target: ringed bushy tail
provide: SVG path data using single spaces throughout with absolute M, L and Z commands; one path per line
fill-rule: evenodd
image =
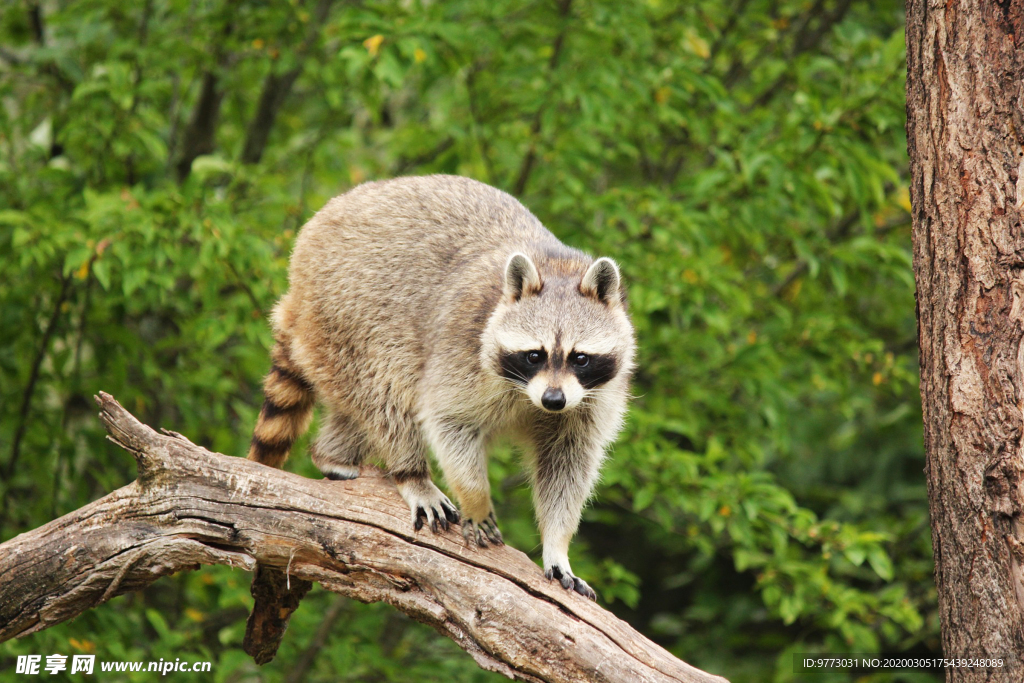
M 312 417 L 314 398 L 313 388 L 301 375 L 291 362 L 286 344 L 278 342 L 270 354 L 274 365 L 263 381 L 264 401 L 255 428 L 248 455 L 248 459 L 277 468 L 281 467 L 287 458 L 294 443 L 308 428 Z

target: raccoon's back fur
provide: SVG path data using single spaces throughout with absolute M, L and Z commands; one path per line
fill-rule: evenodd
M 484 451 L 489 441 L 500 433 L 511 433 L 523 442 L 532 476 L 547 575 L 592 598 L 591 588 L 571 574 L 566 550 L 595 482 L 603 452 L 622 426 L 635 345 L 616 264 L 564 246 L 515 198 L 479 182 L 452 176 L 430 176 L 366 183 L 332 200 L 303 227 L 292 254 L 288 292 L 274 309 L 274 367 L 264 382 L 265 400 L 248 457 L 277 467 L 283 462 L 294 440 L 307 428 L 314 397 L 327 411 L 311 453 L 320 470 L 333 479 L 354 478 L 367 455 L 383 461 L 409 506 L 417 530 L 426 522 L 436 530 L 460 519 L 457 510 L 430 480 L 426 453 L 432 449 L 461 508 L 464 535 L 479 545 L 501 542 L 491 504 Z

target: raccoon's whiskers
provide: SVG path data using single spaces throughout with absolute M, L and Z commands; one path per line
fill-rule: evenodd
M 485 402 L 490 402 L 500 398 L 508 394 L 516 393 L 518 391 L 518 387 L 504 387 L 482 398 Z
M 513 368 L 509 368 L 508 371 L 513 375 L 519 379 L 522 380 L 523 384 L 528 384 L 530 379 L 518 372 Z M 511 379 L 507 377 L 501 378 L 512 383 L 518 385 L 518 383 Z

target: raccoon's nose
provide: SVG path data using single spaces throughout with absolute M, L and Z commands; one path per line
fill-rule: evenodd
M 566 403 L 566 399 L 562 390 L 554 387 L 548 387 L 543 394 L 541 400 L 542 404 L 547 410 L 558 411 L 564 408 Z

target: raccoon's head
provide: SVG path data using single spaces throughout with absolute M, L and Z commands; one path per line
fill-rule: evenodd
M 633 331 L 625 310 L 618 266 L 609 258 L 600 258 L 590 264 L 575 259 L 540 261 L 547 272 L 541 272 L 530 256 L 516 252 L 508 258 L 504 269 L 502 298 L 491 317 L 483 336 L 484 361 L 495 374 L 520 388 L 535 406 L 549 413 L 569 412 L 606 387 L 623 388 L 632 370 L 634 351 Z

